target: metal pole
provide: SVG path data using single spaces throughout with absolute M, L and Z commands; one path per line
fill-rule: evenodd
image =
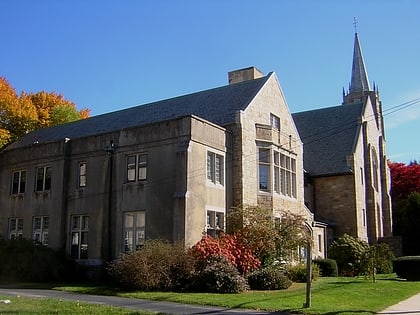
M 307 263 L 306 278 L 306 300 L 305 307 L 310 309 L 311 305 L 311 292 L 312 272 L 312 244 L 311 246 L 312 240 L 309 240 L 307 244 L 307 258 L 306 265 Z

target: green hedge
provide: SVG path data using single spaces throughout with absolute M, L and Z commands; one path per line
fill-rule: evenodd
M 338 275 L 338 271 L 337 262 L 333 259 L 314 259 L 313 262 L 315 264 L 319 267 L 320 271 L 320 275 L 323 277 L 337 277 Z
M 409 280 L 410 281 L 420 281 L 420 256 L 404 256 L 394 259 L 393 263 L 394 271 L 397 275 L 398 277 Z
M 277 290 L 286 289 L 290 287 L 293 282 L 287 277 L 282 269 L 276 266 L 268 266 L 270 267 L 263 268 L 255 271 L 248 275 L 248 284 L 252 290 Z

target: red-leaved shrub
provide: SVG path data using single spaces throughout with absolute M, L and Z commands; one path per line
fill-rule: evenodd
M 201 260 L 204 260 L 214 256 L 222 256 L 229 260 L 238 270 L 241 274 L 245 275 L 257 269 L 260 265 L 259 259 L 255 257 L 249 247 L 244 244 L 234 235 L 223 234 L 217 238 L 214 238 L 210 236 L 205 236 L 197 243 L 191 249 L 192 254 L 197 258 Z

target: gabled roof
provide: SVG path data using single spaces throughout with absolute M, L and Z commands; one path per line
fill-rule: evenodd
M 363 107 L 363 103 L 358 103 L 351 106 L 338 106 L 313 110 L 292 114 L 295 123 L 303 143 L 304 153 L 304 169 L 312 176 L 319 176 L 345 174 L 350 172 L 346 159 L 348 155 L 352 154 L 356 137 L 358 134 L 360 124 L 359 122 L 362 115 Z
M 134 107 L 118 111 L 100 115 L 70 123 L 48 128 L 38 130 L 30 133 L 8 146 L 6 150 L 13 149 L 30 145 L 34 143 L 45 143 L 52 142 L 66 138 L 73 139 L 120 130 L 127 128 L 173 119 L 189 115 L 195 115 L 216 124 L 223 126 L 235 122 L 237 112 L 246 108 L 271 75 L 271 73 L 266 76 L 258 79 L 246 81 L 199 92 Z

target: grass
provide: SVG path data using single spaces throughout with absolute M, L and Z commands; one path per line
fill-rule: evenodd
M 124 308 L 120 308 L 102 305 L 98 305 L 52 299 L 19 297 L 13 296 L 4 296 L 0 295 L 0 300 L 10 300 L 9 304 L 0 303 L 0 314 L 10 314 L 29 315 L 43 314 L 41 315 L 50 314 L 70 314 L 68 315 L 79 314 L 106 315 L 146 315 L 157 314 L 155 313 L 134 311 Z
M 171 301 L 192 304 L 211 305 L 232 308 L 244 308 L 273 311 L 287 311 L 295 313 L 312 314 L 373 314 L 413 295 L 420 292 L 420 282 L 413 282 L 397 279 L 395 275 L 381 275 L 375 283 L 363 277 L 351 278 L 338 277 L 334 278 L 321 278 L 312 283 L 312 303 L 311 308 L 304 308 L 305 298 L 305 284 L 293 284 L 288 290 L 272 291 L 251 291 L 240 294 L 183 293 L 163 292 L 125 292 L 107 287 L 96 286 L 68 287 L 55 287 L 55 289 L 90 294 L 101 294 L 164 301 Z

